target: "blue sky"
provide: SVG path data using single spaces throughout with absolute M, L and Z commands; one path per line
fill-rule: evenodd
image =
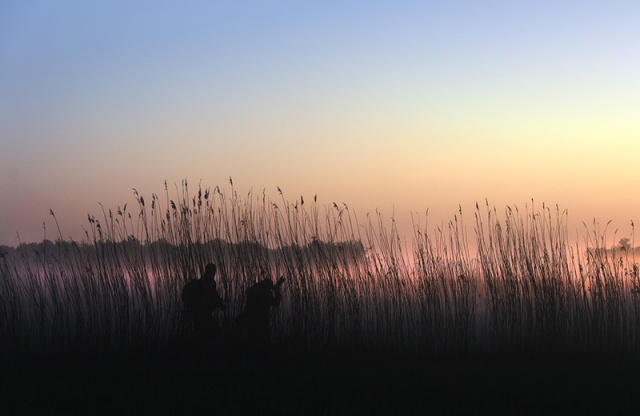
M 0 244 L 15 244 L 17 232 L 23 241 L 42 239 L 42 224 L 51 208 L 59 215 L 65 236 L 78 238 L 87 213 L 130 201 L 133 186 L 146 195 L 161 190 L 164 183 L 188 179 L 211 187 L 224 184 L 230 175 L 244 189 L 281 188 L 292 196 L 318 194 L 321 202 L 344 201 L 364 212 L 377 209 L 410 220 L 410 213 L 429 210 L 438 218 L 449 219 L 461 204 L 470 206 L 487 197 L 498 206 L 527 203 L 532 198 L 569 209 L 576 222 L 595 217 L 605 222 L 612 218 L 622 228 L 640 211 L 640 198 L 634 190 L 639 178 L 640 52 L 640 6 L 634 2 L 242 2 L 94 2 L 7 2 L 0 6 L 0 189 Z

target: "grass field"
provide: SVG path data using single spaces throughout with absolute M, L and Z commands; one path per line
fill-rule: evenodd
M 472 230 L 468 230 L 461 211 L 448 224 L 431 229 L 417 220 L 411 246 L 404 245 L 392 221 L 379 214 L 360 219 L 346 206 L 319 207 L 315 201 L 270 200 L 265 194 L 240 197 L 232 185 L 229 195 L 220 188 L 190 190 L 186 182 L 163 197 L 136 195 L 138 206 L 132 214 L 126 206 L 89 216 L 85 239 L 79 242 L 59 240 L 2 248 L 0 258 L 1 358 L 7 368 L 3 400 L 35 411 L 59 404 L 60 413 L 74 413 L 65 407 L 100 402 L 98 409 L 117 413 L 129 405 L 173 409 L 191 395 L 204 406 L 259 412 L 261 399 L 269 402 L 266 414 L 281 408 L 292 412 L 330 414 L 342 408 L 365 412 L 436 408 L 440 413 L 517 412 L 529 407 L 546 414 L 552 409 L 591 409 L 626 407 L 636 383 L 640 335 L 640 285 L 633 241 L 617 248 L 606 247 L 606 228 L 586 227 L 582 243 L 569 245 L 566 213 L 546 207 L 506 208 L 502 214 L 488 205 L 475 208 Z M 216 315 L 227 336 L 210 355 L 194 362 L 189 358 L 189 331 L 179 293 L 186 280 L 200 276 L 209 261 L 218 265 L 217 286 L 229 309 Z M 233 339 L 233 317 L 241 312 L 246 288 L 261 278 L 287 276 L 282 303 L 272 314 L 274 354 L 260 365 L 235 351 L 243 340 Z

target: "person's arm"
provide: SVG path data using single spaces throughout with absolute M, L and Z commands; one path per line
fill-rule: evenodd
M 209 305 L 213 309 L 220 308 L 224 310 L 225 306 L 223 301 L 219 295 L 215 281 L 212 281 L 207 287 L 207 297 Z
M 216 289 L 214 296 L 214 308 L 219 308 L 223 310 L 227 309 L 226 308 L 226 306 L 223 301 Z
M 280 289 L 286 278 L 282 277 L 281 277 L 275 285 L 274 284 L 273 291 L 272 306 L 277 306 L 280 304 L 281 300 L 281 293 Z

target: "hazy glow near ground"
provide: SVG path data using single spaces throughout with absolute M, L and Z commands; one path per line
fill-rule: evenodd
M 319 203 L 345 202 L 360 215 L 377 209 L 389 217 L 394 214 L 406 233 L 411 229 L 411 213 L 429 211 L 432 224 L 450 220 L 460 205 L 469 212 L 486 198 L 501 211 L 505 205 L 543 204 L 568 209 L 573 229 L 596 218 L 626 236 L 632 219 L 639 220 L 640 75 L 640 6 L 635 2 L 462 2 L 389 2 L 385 6 L 363 2 L 257 2 L 241 5 L 204 1 L 187 6 L 158 2 L 9 2 L 0 8 L 0 244 L 34 241 L 43 239 L 42 221 L 46 221 L 53 238 L 49 209 L 55 210 L 65 238 L 81 239 L 87 213 L 133 201 L 132 187 L 144 195 L 163 191 L 163 184 L 185 180 L 208 187 L 226 184 L 230 175 L 239 191 L 267 189 L 276 199 L 276 185 L 292 200 L 317 194 Z

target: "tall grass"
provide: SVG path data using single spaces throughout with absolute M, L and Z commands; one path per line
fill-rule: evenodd
M 416 217 L 411 248 L 400 237 L 394 221 L 376 212 L 361 220 L 344 204 L 325 207 L 302 198 L 289 202 L 278 188 L 279 198 L 273 201 L 264 193 L 239 195 L 230 182 L 231 190 L 198 188 L 192 195 L 186 181 L 170 190 L 166 183 L 163 198 L 155 194 L 146 199 L 134 190 L 138 206 L 133 213 L 126 206 L 103 210 L 100 216 L 89 215 L 83 242 L 58 240 L 4 249 L 0 254 L 0 329 L 6 342 L 0 347 L 5 358 L 18 354 L 66 356 L 78 358 L 163 356 L 179 350 L 189 335 L 179 295 L 185 281 L 199 276 L 208 262 L 217 263 L 219 290 L 229 308 L 217 316 L 224 328 L 233 328 L 233 317 L 241 312 L 246 288 L 265 277 L 287 276 L 283 303 L 273 314 L 273 340 L 278 347 L 307 351 L 364 350 L 444 352 L 487 351 L 614 351 L 637 352 L 639 348 L 640 286 L 635 255 L 605 248 L 606 231 L 585 228 L 584 247 L 568 244 L 567 213 L 542 206 L 542 210 L 510 208 L 500 215 L 495 208 L 476 206 L 472 245 L 460 211 L 448 224 L 431 229 Z

